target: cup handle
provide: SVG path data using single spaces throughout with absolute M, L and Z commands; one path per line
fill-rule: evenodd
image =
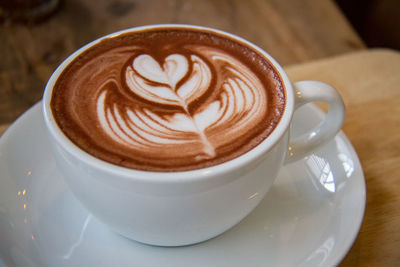
M 288 149 L 286 156 L 285 163 L 290 163 L 300 159 L 322 144 L 332 139 L 342 127 L 345 115 L 345 107 L 341 97 L 334 87 L 322 82 L 316 81 L 300 81 L 293 84 L 295 95 L 295 111 L 304 104 L 317 101 L 321 102 L 325 102 L 329 104 L 329 111 L 322 122 L 308 132 L 296 138 L 290 139 Z

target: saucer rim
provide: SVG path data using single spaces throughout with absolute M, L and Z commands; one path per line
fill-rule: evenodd
M 362 165 L 355 149 L 345 133 L 341 130 L 334 139 L 339 137 L 343 139 L 348 150 L 354 163 L 354 166 L 358 169 L 358 173 L 356 177 L 359 188 L 361 197 L 358 201 L 361 209 L 356 212 L 360 214 L 356 219 L 358 219 L 357 223 L 353 223 L 354 227 L 351 238 L 347 239 L 349 241 L 345 241 L 341 245 L 338 252 L 331 256 L 330 262 L 324 262 L 335 266 L 340 264 L 347 255 L 357 238 L 360 232 L 364 219 L 366 207 L 366 184 L 364 172 Z M 35 112 L 41 112 L 41 101 L 39 101 L 30 108 L 23 113 L 17 120 L 12 123 L 0 137 L 0 149 L 9 137 L 15 132 L 17 128 L 20 124 L 24 124 L 28 115 Z M 319 118 L 321 118 L 324 116 L 324 112 L 314 104 L 307 104 L 307 108 L 309 108 L 316 113 Z M 281 167 L 284 168 L 285 166 Z

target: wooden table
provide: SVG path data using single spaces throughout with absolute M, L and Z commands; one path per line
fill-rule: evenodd
M 366 50 L 359 52 L 323 59 L 303 64 L 289 66 L 285 69 L 292 81 L 312 79 L 323 81 L 331 84 L 336 87 L 343 97 L 347 110 L 346 117 L 343 130 L 353 144 L 361 162 L 364 172 L 367 190 L 367 200 L 364 220 L 359 234 L 352 248 L 340 266 L 400 266 L 400 106 L 400 52 L 389 50 Z
M 58 11 L 42 23 L 29 26 L 13 25 L 0 27 L 0 124 L 11 123 L 25 110 L 41 99 L 45 84 L 56 67 L 69 55 L 78 48 L 91 41 L 106 34 L 127 28 L 141 25 L 163 23 L 184 23 L 208 26 L 234 33 L 251 41 L 267 51 L 283 65 L 298 63 L 357 50 L 365 47 L 338 9 L 331 0 L 304 0 L 300 1 L 284 0 L 251 0 L 247 1 L 235 0 L 204 0 L 200 1 L 194 0 L 183 1 L 175 0 L 118 1 L 98 0 L 69 0 L 63 2 Z
M 118 30 L 139 25 L 161 23 L 184 23 L 208 26 L 228 31 L 248 39 L 267 51 L 284 66 L 293 80 L 310 79 L 321 80 L 335 85 L 343 96 L 348 110 L 344 131 L 355 147 L 364 169 L 367 186 L 367 206 L 364 220 L 359 237 L 340 266 L 400 266 L 400 185 L 397 181 L 400 177 L 400 120 L 400 92 L 398 88 L 400 68 L 400 54 L 392 51 L 368 51 L 333 2 L 329 0 L 305 0 L 299 1 L 285 0 L 215 1 L 211 0 L 197 1 L 112 1 L 70 0 L 64 2 L 58 11 L 46 21 L 36 25 L 11 25 L 0 27 L 0 133 L 25 110 L 40 100 L 46 82 L 57 65 L 77 48 L 98 37 Z

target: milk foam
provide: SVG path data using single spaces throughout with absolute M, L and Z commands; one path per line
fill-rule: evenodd
M 133 65 L 128 67 L 125 73 L 126 82 L 129 88 L 132 92 L 149 101 L 164 104 L 180 105 L 186 107 L 188 102 L 193 100 L 207 90 L 211 79 L 211 73 L 205 62 L 195 56 L 191 57 L 193 64 L 193 70 L 188 80 L 180 87 L 176 89 L 176 85 L 188 71 L 188 64 L 187 59 L 183 56 L 174 54 L 169 56 L 164 64 L 163 69 L 150 55 L 141 55 L 134 60 Z
M 211 74 L 210 67 L 199 57 L 195 55 L 190 56 L 190 63 L 184 55 L 174 54 L 167 56 L 162 66 L 151 55 L 145 54 L 138 55 L 125 71 L 126 82 L 131 92 L 155 104 L 178 105 L 183 110 L 167 117 L 150 110 L 138 108 L 128 108 L 120 107 L 118 102 L 107 105 L 107 89 L 103 90 L 97 100 L 97 115 L 103 129 L 112 140 L 132 149 L 149 151 L 153 148 L 161 148 L 167 145 L 177 145 L 192 143 L 200 143 L 203 151 L 198 151 L 198 160 L 215 157 L 217 147 L 226 143 L 212 143 L 207 135 L 207 130 L 211 128 L 221 136 L 226 136 L 229 142 L 229 136 L 248 130 L 248 127 L 264 113 L 266 108 L 265 97 L 265 90 L 257 77 L 245 66 L 232 57 L 216 50 L 207 49 L 207 53 L 212 65 L 223 62 L 226 71 L 230 73 L 229 77 L 221 83 L 222 89 L 214 101 L 198 108 L 193 113 L 189 113 L 187 106 L 193 101 L 201 97 L 209 87 L 211 80 Z M 178 83 L 186 76 L 190 77 L 182 84 Z

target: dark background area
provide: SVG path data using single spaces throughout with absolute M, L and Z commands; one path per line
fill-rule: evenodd
M 400 50 L 400 0 L 335 0 L 342 11 L 368 47 L 386 47 Z
M 386 47 L 400 50 L 400 0 L 334 0 L 352 25 L 368 47 Z M 32 14 L 26 11 L 44 3 L 49 6 L 50 11 L 54 2 L 59 8 L 64 0 L 32 0 L 28 1 L 24 0 L 0 0 L 0 24 L 3 24 L 5 16 L 12 14 L 13 20 L 20 21 L 27 20 L 28 22 L 45 20 L 49 14 L 43 12 L 42 16 L 38 16 L 34 18 L 29 16 L 37 15 L 35 10 Z M 110 8 L 118 13 L 123 13 L 130 8 L 127 4 L 133 5 L 133 2 L 112 2 L 117 5 L 110 5 Z M 6 12 L 12 10 L 10 14 Z M 22 14 L 24 18 L 21 19 Z

